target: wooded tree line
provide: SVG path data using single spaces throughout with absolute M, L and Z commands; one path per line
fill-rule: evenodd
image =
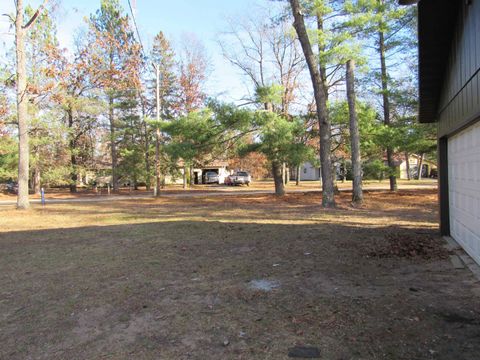
M 267 163 L 275 182 L 276 194 L 283 195 L 287 167 L 298 170 L 305 161 L 321 167 L 324 206 L 334 206 L 336 172 L 334 163 L 348 164 L 354 184 L 353 202 L 362 202 L 361 175 L 388 176 L 392 190 L 396 190 L 396 156 L 405 155 L 435 156 L 435 128 L 416 124 L 416 20 L 415 7 L 401 7 L 393 0 L 294 0 L 273 2 L 278 5 L 272 13 L 230 21 L 219 36 L 219 46 L 225 58 L 245 76 L 249 85 L 241 104 L 224 103 L 206 94 L 205 85 L 212 66 L 202 42 L 191 36 L 185 38 L 181 46 L 174 48 L 161 30 L 153 39 L 151 49 L 144 48 L 136 32 L 134 20 L 121 6 L 118 0 L 102 0 L 99 9 L 86 20 L 86 30 L 76 37 L 74 49 L 62 49 L 56 37 L 55 8 L 46 6 L 35 10 L 17 0 L 17 11 L 11 17 L 16 33 L 16 46 L 7 57 L 9 61 L 1 68 L 0 123 L 0 180 L 17 179 L 19 183 L 18 208 L 28 207 L 28 186 L 38 193 L 41 184 L 68 186 L 75 193 L 82 176 L 88 172 L 110 177 L 114 192 L 125 182 L 135 185 L 143 184 L 159 194 L 166 177 L 183 178 L 184 186 L 192 180 L 191 169 L 218 159 L 229 159 L 255 156 Z

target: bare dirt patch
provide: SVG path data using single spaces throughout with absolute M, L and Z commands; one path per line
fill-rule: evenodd
M 7 209 L 0 211 L 0 359 L 287 359 L 290 349 L 315 347 L 323 359 L 477 359 L 480 351 L 480 309 L 478 281 L 465 269 L 454 270 L 449 260 L 439 256 L 364 256 L 370 251 L 389 249 L 391 234 L 400 234 L 408 244 L 416 246 L 416 240 L 434 239 L 439 244 L 435 190 L 367 193 L 365 205 L 359 209 L 350 206 L 350 193 L 338 196 L 338 209 L 320 209 L 320 194 L 292 194 L 283 198 L 267 195 L 201 198 L 135 200 L 106 203 L 58 204 L 23 212 Z M 252 280 L 273 280 L 278 286 L 268 291 L 249 288 Z

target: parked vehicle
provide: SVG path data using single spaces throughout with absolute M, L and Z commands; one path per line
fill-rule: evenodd
M 7 192 L 15 194 L 19 193 L 18 192 L 18 183 L 16 182 L 8 182 L 6 186 L 6 188 Z
M 230 186 L 234 185 L 233 180 L 234 175 L 227 175 L 229 176 L 225 177 L 224 182 L 225 185 Z
M 251 177 L 249 173 L 245 171 L 239 171 L 234 174 L 229 176 L 227 182 L 227 178 L 225 181 L 226 184 L 231 185 L 241 185 L 245 184 L 245 185 L 249 186 L 251 182 Z
M 205 182 L 206 184 L 210 184 L 214 183 L 219 184 L 219 177 L 217 173 L 212 171 L 208 171 L 205 175 Z

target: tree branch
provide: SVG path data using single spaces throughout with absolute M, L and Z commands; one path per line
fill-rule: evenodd
M 44 0 L 44 1 L 38 8 L 34 14 L 31 18 L 27 23 L 28 24 L 23 25 L 22 28 L 25 29 L 29 28 L 35 21 L 44 9 L 48 1 L 49 0 Z
M 15 23 L 15 19 L 9 14 L 2 14 L 2 16 L 5 16 L 9 18 L 12 23 Z

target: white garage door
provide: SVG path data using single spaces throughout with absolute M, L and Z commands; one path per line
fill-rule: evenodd
M 480 265 L 480 122 L 478 122 L 448 140 L 448 170 L 450 217 L 450 229 L 451 235 Z

